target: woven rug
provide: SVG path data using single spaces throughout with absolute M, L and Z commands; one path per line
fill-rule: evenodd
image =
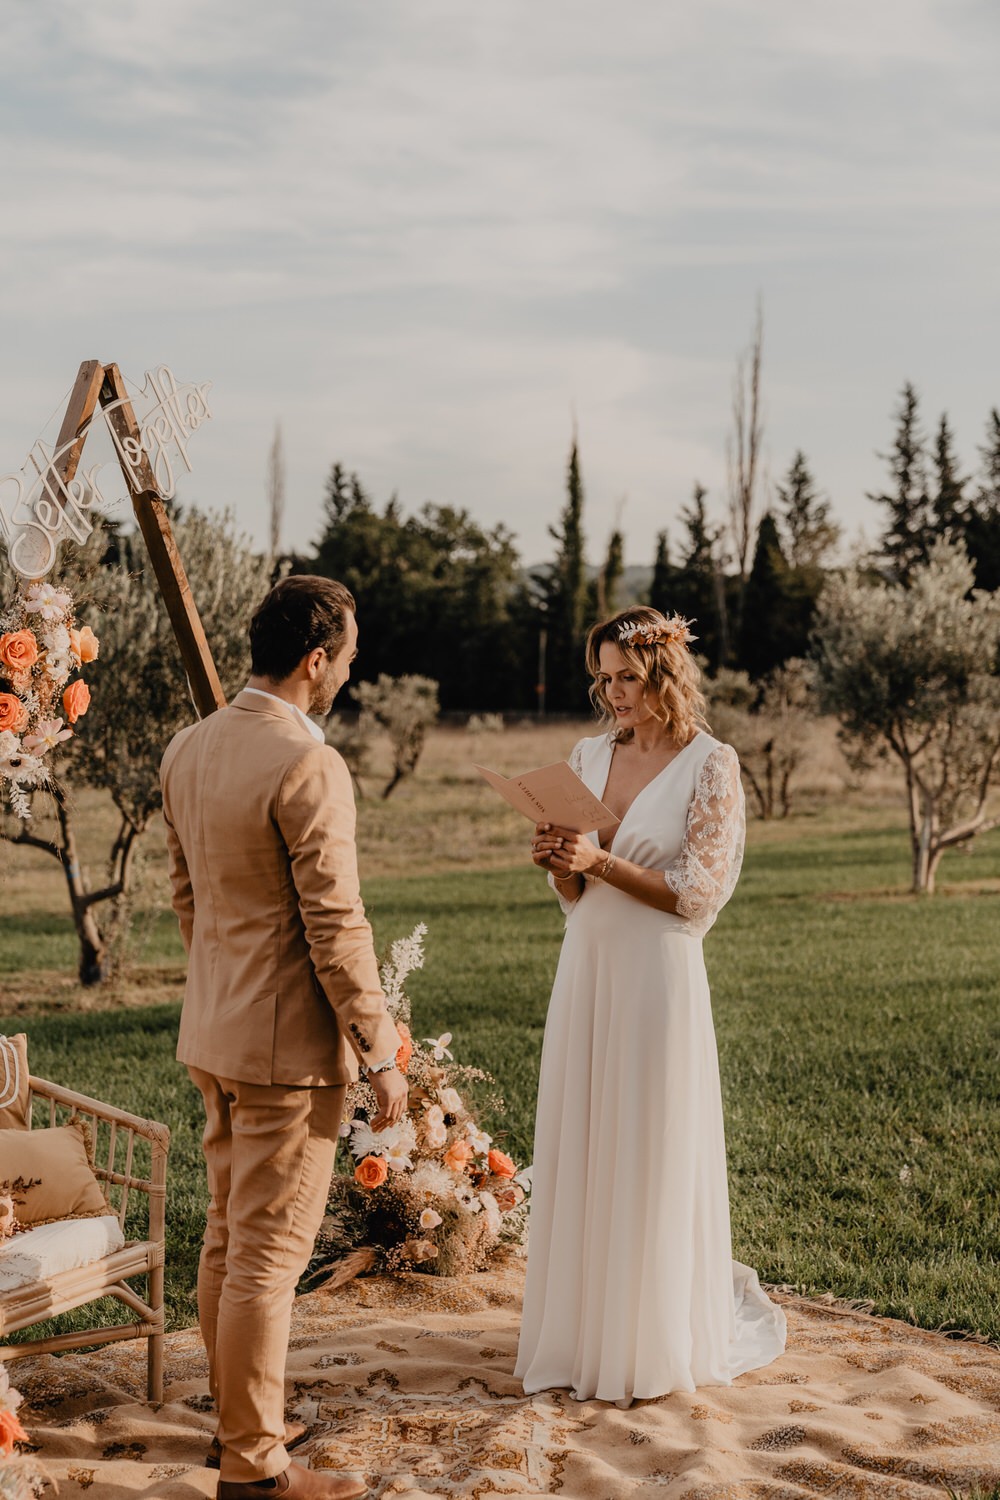
M 834 1307 L 782 1296 L 789 1322 L 789 1347 L 783 1359 L 726 1387 L 672 1395 L 622 1411 L 597 1401 L 576 1404 L 564 1391 L 525 1397 L 512 1375 L 521 1298 L 521 1268 L 449 1280 L 413 1275 L 357 1281 L 334 1293 L 315 1292 L 296 1302 L 288 1370 L 288 1413 L 309 1422 L 315 1436 L 304 1451 L 313 1466 L 364 1472 L 376 1498 L 560 1496 L 573 1500 L 658 1496 L 676 1500 L 786 1500 L 806 1496 L 922 1500 L 981 1482 L 1000 1483 L 1000 1351 Z M 214 1426 L 199 1335 L 189 1330 L 167 1337 L 167 1400 L 155 1411 L 143 1405 L 145 1346 L 126 1342 L 94 1353 L 28 1358 L 10 1369 L 27 1402 L 22 1417 L 63 1499 L 118 1500 L 139 1496 L 170 1500 L 215 1495 L 216 1475 L 200 1466 Z

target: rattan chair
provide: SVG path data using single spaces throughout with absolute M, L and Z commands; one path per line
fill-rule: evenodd
M 123 1248 L 89 1265 L 53 1275 L 50 1279 L 0 1294 L 0 1338 L 104 1297 L 115 1297 L 139 1317 L 139 1321 L 10 1343 L 0 1343 L 0 1360 L 10 1361 L 30 1354 L 50 1353 L 134 1338 L 148 1339 L 147 1399 L 162 1401 L 163 1383 L 165 1216 L 166 1167 L 170 1133 L 166 1125 L 141 1118 L 39 1078 L 31 1077 L 31 1121 L 36 1127 L 61 1125 L 73 1114 L 85 1118 L 91 1129 L 94 1171 L 124 1232 L 132 1189 L 148 1196 L 144 1239 L 127 1240 Z M 146 1278 L 146 1300 L 128 1283 L 139 1275 Z

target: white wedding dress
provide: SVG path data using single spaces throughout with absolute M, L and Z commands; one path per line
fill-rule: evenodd
M 566 930 L 546 1023 L 538 1097 L 526 1292 L 516 1371 L 527 1392 L 567 1387 L 580 1399 L 628 1400 L 723 1384 L 776 1358 L 785 1348 L 785 1317 L 762 1291 L 756 1273 L 732 1260 L 720 1079 L 702 939 L 736 884 L 742 858 L 745 823 L 738 761 L 732 748 L 701 732 L 638 794 L 615 833 L 612 852 L 643 867 L 660 870 L 678 898 L 677 915 L 660 912 L 602 882 L 589 882 L 576 904 L 565 903 Z M 608 735 L 579 742 L 570 762 L 593 793 L 603 795 L 614 750 Z

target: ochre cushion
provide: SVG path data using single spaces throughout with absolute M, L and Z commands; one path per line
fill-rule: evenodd
M 27 1060 L 27 1034 L 20 1033 L 13 1036 L 0 1036 L 0 1129 L 18 1128 L 26 1130 L 28 1123 L 29 1074 Z
M 65 1126 L 27 1131 L 16 1129 L 0 1130 L 0 1195 L 8 1193 L 13 1197 L 18 1221 L 24 1225 L 109 1214 L 109 1207 L 88 1159 L 85 1129 L 82 1122 L 72 1121 Z

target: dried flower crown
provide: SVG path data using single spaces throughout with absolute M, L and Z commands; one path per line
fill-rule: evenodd
M 625 620 L 619 628 L 618 643 L 630 646 L 677 643 L 686 646 L 698 638 L 690 630 L 690 622 L 679 615 L 674 615 L 664 620 L 662 624 L 647 623 L 631 620 Z

